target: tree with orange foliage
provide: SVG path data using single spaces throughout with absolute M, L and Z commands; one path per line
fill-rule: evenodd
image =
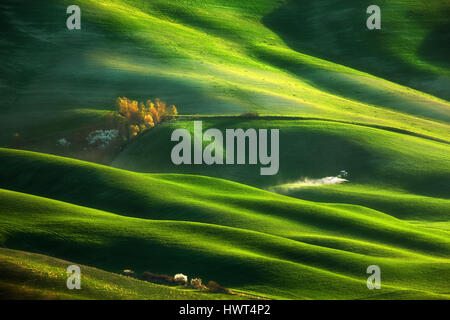
M 129 136 L 132 137 L 137 136 L 140 131 L 140 127 L 137 125 L 130 125 L 129 128 Z
M 179 113 L 173 104 L 167 111 L 166 103 L 157 98 L 154 103 L 149 99 L 146 104 L 133 100 L 131 100 L 125 97 L 119 97 L 116 101 L 116 111 L 115 120 L 117 127 L 121 127 L 125 126 L 125 130 L 127 133 L 128 139 L 134 137 L 148 129 L 153 127 L 165 119 L 175 117 Z M 120 132 L 124 132 L 121 129 Z
M 146 114 L 143 121 L 145 125 L 147 128 L 151 128 L 155 126 L 155 124 L 152 116 L 150 115 L 152 114 Z
M 158 112 L 155 107 L 155 104 L 150 100 L 147 101 L 147 106 L 149 114 L 152 116 L 153 120 L 155 125 L 160 122 L 160 117 Z
M 161 101 L 158 97 L 156 100 L 155 98 L 155 103 L 156 109 L 158 113 L 161 120 L 165 120 L 164 119 L 167 115 L 166 106 L 165 102 Z

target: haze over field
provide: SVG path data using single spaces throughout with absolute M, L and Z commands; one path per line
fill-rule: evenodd
M 450 271 L 450 125 L 450 76 L 449 1 L 365 0 L 336 1 L 266 0 L 245 1 L 231 0 L 78 0 L 82 12 L 81 30 L 66 29 L 66 8 L 74 2 L 62 0 L 5 0 L 0 5 L 1 42 L 0 193 L 0 298 L 149 299 L 240 299 L 244 297 L 278 299 L 448 299 Z M 193 120 L 202 121 L 203 129 L 280 129 L 279 174 L 261 177 L 259 165 L 174 165 L 171 160 L 172 132 L 183 127 L 193 134 Z M 236 294 L 150 283 L 117 275 L 124 269 L 170 275 L 181 273 L 218 282 Z M 116 120 L 129 121 L 114 106 L 118 96 L 143 102 L 142 117 L 152 114 L 152 122 L 124 138 Z M 65 265 L 79 264 L 88 279 L 84 290 L 65 291 Z M 382 29 L 370 31 L 366 28 L 367 6 L 377 3 L 382 9 Z M 178 115 L 173 112 L 158 123 L 146 100 L 175 104 Z M 368 290 L 366 268 L 371 265 L 381 266 L 382 290 Z M 345 169 L 349 176 L 337 176 Z M 101 140 L 112 144 L 95 145 Z

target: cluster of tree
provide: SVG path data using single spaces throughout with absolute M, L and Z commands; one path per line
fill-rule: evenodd
M 54 141 L 55 153 L 65 156 L 103 164 L 110 164 L 115 155 L 122 150 L 127 141 L 166 120 L 175 118 L 178 114 L 177 108 L 173 105 L 168 106 L 162 101 L 158 99 L 144 103 L 132 100 L 125 97 L 121 97 L 116 100 L 116 111 L 108 113 L 97 121 L 93 121 L 79 127 L 68 135 L 63 137 L 59 137 Z M 23 148 L 29 143 L 18 132 L 12 136 L 10 147 L 17 148 Z
M 149 272 L 143 272 L 141 276 L 138 276 L 134 271 L 130 270 L 123 270 L 121 273 L 122 275 L 154 283 L 159 284 L 168 285 L 172 284 L 177 285 L 185 285 L 197 289 L 207 290 L 215 292 L 232 293 L 230 290 L 223 287 L 214 281 L 209 281 L 207 285 L 203 284 L 201 278 L 196 278 L 192 279 L 188 284 L 187 277 L 183 275 L 185 277 L 179 277 L 180 273 L 174 276 L 170 276 L 165 274 L 156 274 Z
M 166 103 L 157 98 L 153 103 L 150 99 L 145 103 L 129 99 L 125 97 L 119 97 L 116 102 L 116 114 L 124 119 L 126 137 L 129 139 L 157 125 L 165 120 L 174 118 L 178 113 L 177 109 L 174 105 L 166 106 Z

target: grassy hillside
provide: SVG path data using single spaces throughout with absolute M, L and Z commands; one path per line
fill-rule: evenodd
M 237 290 L 273 298 L 383 298 L 376 292 L 367 290 L 365 269 L 372 264 L 380 265 L 383 271 L 384 294 L 392 294 L 397 298 L 446 298 L 447 284 L 443 275 L 448 272 L 449 237 L 446 231 L 432 230 L 400 220 L 383 213 L 357 206 L 321 204 L 286 197 L 223 180 L 183 175 L 144 175 L 63 158 L 13 150 L 1 150 L 2 161 L 11 169 L 1 171 L 2 187 L 15 191 L 2 190 L 1 195 L 1 241 L 6 247 L 43 253 L 111 271 L 132 268 L 138 271 L 149 270 L 167 273 L 180 272 L 218 281 L 223 285 Z
M 450 53 L 449 36 L 447 30 L 449 26 L 450 1 L 436 1 L 432 2 L 424 0 L 411 1 L 405 0 L 389 0 L 370 1 L 352 0 L 343 2 L 331 1 L 310 2 L 298 0 L 292 0 L 283 4 L 264 18 L 265 24 L 280 35 L 292 49 L 358 69 L 424 91 L 449 99 L 450 74 L 448 57 Z M 369 31 L 366 27 L 366 8 L 374 4 L 381 8 L 381 30 Z M 314 82 L 323 83 L 323 79 L 311 71 L 311 77 Z M 303 72 L 300 68 L 291 68 L 301 76 Z M 363 95 L 353 92 L 354 96 L 364 99 Z
M 150 131 L 130 144 L 113 162 L 113 166 L 134 171 L 155 173 L 162 172 L 200 174 L 228 179 L 262 188 L 269 188 L 273 186 L 297 181 L 303 178 L 320 178 L 336 175 L 345 168 L 350 174 L 349 179 L 352 184 L 362 184 L 382 188 L 386 187 L 407 190 L 408 192 L 448 198 L 450 196 L 446 187 L 450 181 L 450 173 L 448 165 L 450 158 L 450 148 L 448 144 L 385 130 L 357 125 L 325 121 L 228 118 L 202 118 L 204 131 L 210 128 L 217 128 L 223 131 L 227 128 L 245 128 L 280 129 L 280 169 L 278 174 L 273 176 L 260 176 L 260 165 L 234 165 L 218 166 L 173 165 L 170 156 L 171 150 L 176 143 L 170 141 L 171 133 L 177 128 L 187 128 L 193 134 L 193 120 L 171 122 Z
M 82 30 L 66 30 L 68 0 L 5 0 L 0 3 L 0 59 L 0 106 L 0 247 L 0 297 L 51 298 L 221 299 L 228 297 L 143 283 L 114 274 L 123 269 L 169 274 L 179 273 L 217 282 L 236 291 L 274 299 L 449 299 L 450 235 L 449 219 L 450 147 L 450 77 L 448 29 L 449 1 L 370 1 L 230 0 L 77 0 L 82 12 Z M 276 176 L 260 176 L 260 165 L 202 166 L 172 165 L 170 134 L 179 127 L 192 131 L 195 119 L 203 121 L 203 128 L 237 128 L 280 129 L 280 170 Z M 177 106 L 181 116 L 156 127 L 118 147 L 103 159 L 115 158 L 110 167 L 47 154 L 63 154 L 79 159 L 93 150 L 80 146 L 58 150 L 57 139 L 74 137 L 86 144 L 83 134 L 108 126 L 118 95 L 141 101 L 158 98 Z M 79 293 L 65 291 L 63 279 L 65 262 L 58 258 L 86 265 L 86 290 Z M 368 31 L 365 26 L 367 5 L 378 4 L 382 10 L 382 31 Z M 366 268 L 374 263 L 382 268 L 382 291 L 366 289 Z M 348 182 L 338 185 L 307 185 L 306 181 L 337 175 L 341 169 L 349 172 Z M 242 113 L 259 113 L 259 117 L 242 117 Z
M 449 216 L 447 212 L 450 205 L 450 200 L 437 197 L 424 196 L 410 193 L 400 190 L 386 188 L 382 189 L 369 185 L 365 185 L 348 183 L 341 185 L 303 186 L 300 185 L 293 188 L 287 188 L 282 186 L 275 186 L 272 190 L 282 194 L 311 201 L 315 201 L 331 203 L 343 203 L 360 205 L 388 213 L 400 219 L 406 220 L 434 222 L 443 222 L 442 227 L 448 220 Z
M 112 165 L 119 168 L 141 172 L 156 173 L 160 172 L 197 174 L 222 178 L 239 182 L 297 198 L 319 202 L 353 204 L 364 206 L 387 213 L 398 218 L 408 220 L 434 222 L 430 227 L 436 227 L 438 222 L 447 222 L 449 217 L 447 212 L 450 205 L 448 186 L 450 182 L 450 172 L 447 165 L 450 161 L 450 150 L 447 144 L 386 130 L 357 125 L 325 121 L 302 120 L 246 119 L 202 118 L 204 130 L 211 127 L 222 129 L 229 128 L 280 128 L 280 172 L 274 176 L 260 176 L 260 165 L 238 165 L 216 166 L 174 165 L 170 158 L 171 149 L 176 143 L 170 141 L 170 135 L 174 129 L 183 127 L 193 131 L 192 120 L 172 122 L 150 131 L 129 145 L 115 160 Z M 342 185 L 308 186 L 301 182 L 307 179 L 319 179 L 330 176 L 335 176 L 343 169 L 349 172 L 348 182 Z
M 240 296 L 219 294 L 208 294 L 197 291 L 163 286 L 145 282 L 103 271 L 98 269 L 43 255 L 8 249 L 0 247 L 0 299 L 65 299 L 95 299 L 99 300 L 114 299 L 176 300 L 181 299 L 185 300 L 230 299 L 236 299 Z M 81 270 L 81 290 L 67 290 L 66 283 L 68 276 L 66 272 L 67 267 L 74 264 L 79 266 Z
M 58 0 L 45 0 L 38 3 L 30 0 L 8 1 L 1 4 L 4 49 L 0 53 L 3 59 L 1 92 L 3 109 L 0 139 L 3 146 L 9 146 L 13 133 L 17 133 L 27 142 L 26 147 L 30 149 L 46 141 L 52 143 L 69 132 L 91 123 L 98 123 L 118 95 L 142 99 L 159 97 L 171 103 L 175 103 L 184 114 L 234 114 L 251 111 L 267 114 L 311 116 L 380 124 L 414 131 L 448 140 L 449 109 L 449 102 L 390 82 L 391 76 L 386 70 L 383 75 L 387 80 L 310 55 L 285 43 L 283 32 L 275 29 L 265 21 L 287 6 L 284 2 L 261 0 L 250 3 L 236 1 L 133 1 L 129 0 L 99 1 L 84 0 L 78 2 L 82 9 L 82 30 L 70 31 L 65 28 L 65 9 L 69 2 Z M 284 28 L 295 21 L 302 21 L 305 25 L 298 34 L 310 34 L 307 28 L 318 28 L 317 22 L 290 15 L 281 15 L 284 24 L 274 23 Z M 423 34 L 440 26 L 439 18 L 445 11 L 445 1 L 434 6 L 429 16 L 437 19 L 436 25 L 415 25 L 415 30 L 423 28 Z M 404 6 L 416 12 L 421 10 L 422 5 L 405 2 Z M 445 89 L 449 85 L 443 74 L 438 80 L 433 80 Z M 352 10 L 364 12 L 361 4 L 351 2 Z M 396 17 L 386 14 L 386 21 L 397 21 Z M 336 7 L 328 16 L 335 16 L 340 9 Z M 411 79 L 411 74 L 402 74 L 403 79 Z M 427 92 L 427 84 L 417 86 Z M 334 7 L 333 1 L 323 1 Z M 365 57 L 372 57 L 366 49 Z M 377 41 L 375 46 L 385 48 Z M 353 33 L 345 38 L 354 39 Z M 328 12 L 328 6 L 324 5 L 324 12 Z M 357 55 L 359 47 L 354 47 Z

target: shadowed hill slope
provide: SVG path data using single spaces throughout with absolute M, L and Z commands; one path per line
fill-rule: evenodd
M 122 299 L 145 300 L 178 300 L 238 299 L 238 296 L 219 294 L 208 294 L 193 290 L 182 290 L 160 285 L 152 284 L 116 274 L 103 271 L 98 269 L 43 255 L 8 249 L 0 247 L 0 299 L 17 300 L 30 299 L 34 300 L 49 299 L 88 299 L 105 300 L 112 299 L 117 300 Z M 66 286 L 68 275 L 66 271 L 67 267 L 74 264 L 79 266 L 81 271 L 81 290 L 68 290 Z
M 112 103 L 118 95 L 143 100 L 157 97 L 177 105 L 183 114 L 237 114 L 250 111 L 264 114 L 309 116 L 381 124 L 448 139 L 449 102 L 399 85 L 387 80 L 291 49 L 277 33 L 263 25 L 264 18 L 283 7 L 283 3 L 270 0 L 261 0 L 250 3 L 233 1 L 153 1 L 149 2 L 125 0 L 101 1 L 84 0 L 78 2 L 82 10 L 82 30 L 69 32 L 65 27 L 67 1 L 57 0 L 32 1 L 28 0 L 14 1 L 9 0 L 1 3 L 3 39 L 4 46 L 0 54 L 3 58 L 1 95 L 4 112 L 0 121 L 3 129 L 0 135 L 1 145 L 7 145 L 14 133 L 19 133 L 23 139 L 37 141 L 44 140 L 55 141 L 68 131 L 96 121 L 112 108 Z M 432 19 L 441 17 L 441 4 L 428 13 Z M 300 20 L 307 25 L 310 21 L 289 15 L 283 25 Z M 406 6 L 419 10 L 421 6 L 411 3 Z M 310 34 L 303 29 L 295 29 L 301 34 Z M 323 9 L 333 16 L 334 9 Z M 353 2 L 353 11 L 361 7 Z M 330 5 L 333 1 L 321 1 Z M 440 86 L 448 87 L 444 81 Z M 411 78 L 404 73 L 403 78 Z
M 384 299 L 449 299 L 448 281 L 450 245 L 448 217 L 450 169 L 450 138 L 449 67 L 445 59 L 448 48 L 444 33 L 449 1 L 382 1 L 383 31 L 370 33 L 363 28 L 367 1 L 325 1 L 153 0 L 78 0 L 82 13 L 82 30 L 70 31 L 65 28 L 66 7 L 74 3 L 64 0 L 5 0 L 0 5 L 1 106 L 0 146 L 14 146 L 11 139 L 22 138 L 24 148 L 42 151 L 42 146 L 55 146 L 58 139 L 104 122 L 117 95 L 140 100 L 159 98 L 178 107 L 183 116 L 146 132 L 131 142 L 114 161 L 115 168 L 39 153 L 0 148 L 0 244 L 9 248 L 44 254 L 114 272 L 124 269 L 172 274 L 180 272 L 216 281 L 232 289 L 270 298 L 299 299 Z M 280 128 L 280 173 L 276 176 L 259 176 L 259 166 L 172 166 L 170 159 L 170 135 L 176 127 L 191 130 L 195 115 L 204 121 L 204 128 Z M 22 259 L 27 267 L 47 268 L 58 261 L 1 249 L 0 253 L 9 276 Z M 334 175 L 343 169 L 350 172 L 348 185 L 284 188 L 306 178 L 317 179 Z M 367 267 L 374 264 L 382 267 L 382 292 L 366 289 Z M 109 297 L 130 297 L 128 285 L 112 274 L 90 272 L 105 278 L 100 287 L 119 281 L 123 287 L 114 287 Z M 185 293 L 162 289 L 157 292 L 137 285 L 135 298 L 148 293 L 159 298 L 181 298 Z M 53 280 L 43 273 L 36 277 L 44 286 L 21 288 L 33 295 L 45 296 Z M 20 291 L 13 279 L 28 279 L 22 268 L 16 278 L 2 281 L 12 293 Z M 247 112 L 260 113 L 259 120 L 234 116 Z
M 365 268 L 371 264 L 381 265 L 384 272 L 385 289 L 400 298 L 410 296 L 426 298 L 435 297 L 446 298 L 442 294 L 448 291 L 442 277 L 448 270 L 447 256 L 450 250 L 447 232 L 428 229 L 399 220 L 383 213 L 357 206 L 328 205 L 293 199 L 237 184 L 210 178 L 179 175 L 144 175 L 63 158 L 14 150 L 1 150 L 2 162 L 9 162 L 10 171 L 1 171 L 2 188 L 39 195 L 39 197 L 6 190 L 1 191 L 1 237 L 3 245 L 12 248 L 43 253 L 108 270 L 134 269 L 168 273 L 183 272 L 217 280 L 225 286 L 250 293 L 276 298 L 377 298 L 376 292 L 369 292 L 365 286 Z M 12 174 L 16 176 L 14 180 L 7 178 Z
M 351 67 L 448 99 L 450 98 L 448 90 L 450 83 L 450 65 L 447 58 L 450 54 L 449 36 L 447 31 L 449 26 L 450 1 L 436 1 L 432 2 L 424 0 L 412 1 L 403 0 L 385 1 L 363 1 L 359 0 L 310 2 L 298 0 L 289 0 L 265 17 L 264 23 L 277 33 L 295 50 Z M 366 27 L 366 21 L 369 16 L 365 11 L 369 6 L 375 4 L 381 8 L 381 30 L 370 31 Z
M 171 133 L 177 128 L 187 128 L 193 134 L 193 120 L 179 120 L 165 124 L 148 132 L 131 143 L 113 162 L 113 166 L 134 171 L 154 173 L 160 172 L 200 174 L 227 179 L 262 188 L 293 182 L 306 178 L 320 178 L 336 175 L 345 168 L 350 174 L 349 178 L 352 184 L 365 184 L 380 188 L 398 188 L 414 193 L 445 198 L 449 197 L 447 186 L 450 180 L 449 161 L 450 148 L 448 144 L 380 129 L 352 124 L 339 123 L 330 121 L 266 119 L 262 118 L 199 118 L 202 122 L 204 131 L 210 128 L 217 128 L 223 132 L 228 128 L 280 129 L 280 168 L 278 174 L 271 176 L 260 176 L 260 165 L 201 165 L 173 165 L 170 152 L 177 142 L 171 142 Z

